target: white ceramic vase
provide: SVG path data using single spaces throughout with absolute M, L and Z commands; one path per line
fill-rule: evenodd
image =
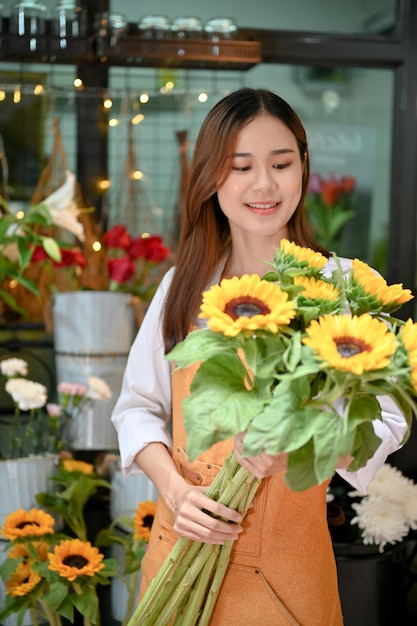
M 55 294 L 53 301 L 53 329 L 57 382 L 78 382 L 87 383 L 89 376 L 96 376 L 106 381 L 112 392 L 111 400 L 97 401 L 88 407 L 74 420 L 71 431 L 71 445 L 76 450 L 112 450 L 118 448 L 116 432 L 111 420 L 111 414 L 120 391 L 122 379 L 129 351 L 135 335 L 135 313 L 131 295 L 110 291 L 77 291 Z

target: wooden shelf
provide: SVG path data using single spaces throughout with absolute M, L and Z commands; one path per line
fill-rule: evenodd
M 231 40 L 222 40 L 218 42 L 201 39 L 149 39 L 141 36 L 138 31 L 128 31 L 127 35 L 113 42 L 108 38 L 95 37 L 75 38 L 60 42 L 59 38 L 49 35 L 49 24 L 47 24 L 47 34 L 31 38 L 4 32 L 0 34 L 0 60 L 12 62 L 72 64 L 76 65 L 98 63 L 110 66 L 129 66 L 230 70 L 247 70 L 262 61 L 261 44 L 255 41 Z

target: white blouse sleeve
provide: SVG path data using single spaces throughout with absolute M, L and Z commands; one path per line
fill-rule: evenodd
M 382 440 L 374 455 L 368 461 L 365 466 L 354 472 L 347 470 L 337 470 L 337 473 L 357 490 L 363 494 L 366 494 L 370 483 L 375 476 L 378 470 L 385 462 L 388 456 L 400 448 L 408 427 L 406 420 L 393 400 L 387 396 L 376 396 L 382 408 L 381 415 L 382 419 L 377 419 L 373 421 L 374 432 Z
M 165 297 L 175 268 L 171 268 L 164 277 L 150 305 L 130 350 L 123 378 L 121 391 L 113 411 L 111 419 L 118 433 L 119 448 L 123 474 L 127 476 L 141 471 L 134 461 L 136 454 L 151 442 L 161 442 L 171 449 L 172 441 L 167 426 L 171 418 L 171 363 L 164 358 L 164 344 L 162 334 L 162 320 Z

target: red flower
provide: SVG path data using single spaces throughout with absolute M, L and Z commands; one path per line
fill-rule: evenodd
M 114 225 L 110 230 L 106 232 L 103 237 L 104 241 L 107 248 L 119 248 L 127 250 L 131 243 L 131 238 L 125 226 L 123 225 Z
M 128 250 L 128 254 L 134 259 L 143 258 L 154 263 L 158 263 L 164 261 L 168 256 L 170 252 L 169 248 L 163 245 L 163 239 L 159 236 L 154 235 L 149 237 L 138 237 L 133 240 Z
M 87 259 L 79 249 L 75 248 L 61 248 L 61 262 L 52 261 L 55 267 L 68 267 L 78 265 L 76 266 L 85 267 L 87 264 Z M 42 246 L 36 246 L 32 255 L 32 262 L 40 262 L 46 260 L 51 260 L 44 250 Z
M 84 268 L 87 264 L 87 260 L 80 250 L 76 248 L 70 249 L 63 248 L 65 249 L 61 249 L 61 262 L 54 262 L 55 267 L 67 267 L 76 265 Z
M 49 258 L 42 246 L 36 246 L 34 249 L 31 259 L 31 261 L 36 262 L 40 262 L 48 258 Z
M 127 254 L 119 258 L 111 259 L 108 262 L 108 268 L 110 279 L 119 283 L 124 283 L 134 276 L 135 270 L 135 266 L 132 260 Z

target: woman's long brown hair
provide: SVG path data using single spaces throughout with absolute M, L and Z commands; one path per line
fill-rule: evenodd
M 194 324 L 199 311 L 203 291 L 208 287 L 221 257 L 223 249 L 230 240 L 229 224 L 219 205 L 216 192 L 230 172 L 234 150 L 240 130 L 258 115 L 265 112 L 281 120 L 295 136 L 299 147 L 300 158 L 303 163 L 302 194 L 298 205 L 288 225 L 289 238 L 300 245 L 309 247 L 328 256 L 328 252 L 316 242 L 311 234 L 304 211 L 304 203 L 309 177 L 309 163 L 306 134 L 300 119 L 286 101 L 271 91 L 262 89 L 242 88 L 221 99 L 209 113 L 202 125 L 195 145 L 176 258 L 176 267 L 165 303 L 163 329 L 166 353 L 187 335 L 190 327 Z

